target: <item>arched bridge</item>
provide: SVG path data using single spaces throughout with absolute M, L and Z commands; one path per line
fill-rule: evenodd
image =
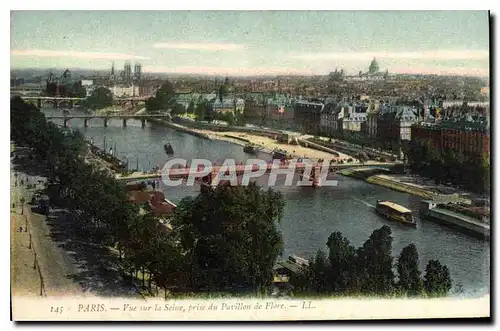
M 77 105 L 82 105 L 86 98 L 70 97 L 48 97 L 36 96 L 30 97 L 22 97 L 23 100 L 30 103 L 36 104 L 37 107 L 40 108 L 45 104 L 51 104 L 54 108 L 58 108 L 63 107 L 72 108 Z
M 45 104 L 49 103 L 55 108 L 65 107 L 68 108 L 72 108 L 77 105 L 82 105 L 87 98 L 69 97 L 58 97 L 36 96 L 26 96 L 22 97 L 24 101 L 36 104 L 39 109 Z M 128 106 L 134 106 L 145 102 L 149 97 L 145 96 L 135 97 L 113 98 L 113 104 L 125 107 Z
M 123 126 L 126 127 L 127 125 L 127 120 L 132 119 L 137 119 L 141 120 L 142 127 L 145 127 L 146 121 L 149 119 L 157 118 L 158 119 L 165 119 L 170 118 L 168 115 L 154 114 L 136 115 L 132 114 L 130 115 L 122 114 L 116 113 L 118 114 L 106 115 L 50 115 L 46 116 L 46 119 L 60 119 L 64 120 L 64 127 L 68 127 L 71 119 L 84 119 L 84 126 L 88 128 L 88 124 L 91 119 L 104 119 L 104 126 L 108 128 L 108 121 L 111 119 L 122 119 Z

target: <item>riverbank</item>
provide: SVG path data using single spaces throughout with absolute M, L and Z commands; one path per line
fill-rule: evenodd
M 388 188 L 397 191 L 417 196 L 426 199 L 431 199 L 440 193 L 420 185 L 399 180 L 394 176 L 380 169 L 347 169 L 340 172 L 340 174 L 357 179 L 362 180 L 368 183 Z
M 249 142 L 260 147 L 261 150 L 265 152 L 270 152 L 276 149 L 284 150 L 291 156 L 295 158 L 308 158 L 314 160 L 320 159 L 341 161 L 342 159 L 345 163 L 351 156 L 341 153 L 336 153 L 336 151 L 327 152 L 323 150 L 318 150 L 298 145 L 291 145 L 279 142 L 277 140 L 267 136 L 262 136 L 254 133 L 242 132 L 228 127 L 220 131 L 190 127 L 183 125 L 159 119 L 153 119 L 152 122 L 164 125 L 173 129 L 200 137 L 205 139 L 225 141 L 242 146 L 243 147 Z
M 392 189 L 397 191 L 406 193 L 418 196 L 424 199 L 431 199 L 439 193 L 428 190 L 418 185 L 403 182 L 399 181 L 392 177 L 385 175 L 375 175 L 369 177 L 365 179 L 366 182 L 377 185 Z

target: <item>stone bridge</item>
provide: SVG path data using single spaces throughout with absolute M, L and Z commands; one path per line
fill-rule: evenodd
M 127 125 L 127 120 L 132 119 L 140 119 L 142 127 L 145 127 L 146 121 L 153 118 L 160 119 L 167 119 L 171 117 L 167 115 L 156 114 L 142 115 L 136 115 L 132 114 L 128 115 L 124 114 L 100 115 L 90 115 L 50 115 L 46 116 L 46 119 L 60 119 L 64 120 L 64 127 L 69 127 L 69 121 L 72 119 L 84 119 L 84 126 L 88 128 L 88 122 L 92 119 L 104 119 L 104 127 L 108 127 L 108 121 L 111 119 L 122 119 L 123 126 L 126 127 Z
M 34 104 L 39 108 L 46 104 L 51 104 L 55 108 L 65 107 L 68 108 L 72 108 L 77 105 L 82 105 L 87 98 L 59 97 L 50 97 L 36 96 L 31 97 L 27 96 L 26 97 L 22 97 L 26 102 Z
M 36 96 L 24 96 L 23 99 L 27 102 L 35 104 L 39 108 L 46 104 L 51 104 L 54 108 L 58 108 L 62 107 L 71 108 L 78 105 L 83 105 L 87 98 L 69 97 L 58 97 Z M 118 105 L 124 107 L 130 106 L 134 106 L 144 102 L 150 97 L 129 97 L 125 98 L 117 98 L 113 99 L 113 104 Z

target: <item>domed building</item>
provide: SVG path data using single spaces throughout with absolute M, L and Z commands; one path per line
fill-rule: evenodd
M 231 85 L 228 77 L 227 76 L 223 84 L 220 86 L 218 94 L 218 98 L 219 98 L 222 103 L 223 101 L 223 100 L 228 98 L 232 98 L 234 94 L 234 91 L 232 85 Z
M 235 97 L 233 86 L 231 84 L 228 77 L 226 77 L 225 81 L 220 87 L 217 93 L 216 97 L 209 101 L 208 110 L 214 113 L 225 113 L 239 111 L 244 111 L 245 102 L 243 99 Z
M 68 68 L 63 73 L 60 79 L 61 83 L 64 85 L 71 83 L 71 73 Z
M 384 71 L 386 72 L 381 72 L 380 69 L 379 65 L 376 59 L 377 58 L 373 58 L 366 73 L 362 73 L 361 69 L 358 76 L 352 76 L 351 79 L 358 80 L 383 80 L 387 79 L 389 75 L 388 70 Z
M 376 62 L 376 58 L 374 58 L 370 64 L 368 72 L 368 74 L 372 74 L 370 75 L 377 74 L 379 71 L 379 66 L 377 60 Z

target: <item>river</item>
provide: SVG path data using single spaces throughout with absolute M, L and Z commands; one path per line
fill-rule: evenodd
M 284 240 L 284 258 L 293 253 L 305 257 L 312 257 L 319 249 L 326 250 L 327 237 L 334 231 L 340 231 L 358 248 L 374 230 L 384 225 L 388 225 L 392 228 L 393 242 L 393 253 L 396 257 L 407 244 L 415 243 L 419 252 L 422 274 L 429 259 L 436 259 L 448 266 L 454 285 L 454 295 L 476 297 L 490 292 L 490 249 L 489 242 L 475 238 L 431 221 L 421 220 L 415 215 L 419 224 L 417 230 L 387 221 L 375 214 L 374 205 L 378 199 L 391 200 L 418 211 L 420 198 L 338 175 L 338 186 L 316 188 L 306 187 L 290 187 L 278 186 L 285 199 L 284 217 L 280 227 Z M 139 168 L 149 169 L 153 166 L 162 166 L 168 158 L 163 149 L 164 142 L 170 142 L 175 150 L 175 156 L 188 159 L 205 158 L 215 161 L 222 161 L 227 158 L 234 158 L 239 161 L 244 161 L 251 157 L 242 151 L 242 147 L 228 142 L 206 140 L 157 125 L 148 123 L 143 129 L 139 120 L 128 120 L 127 127 L 123 128 L 121 119 L 109 120 L 108 127 L 104 128 L 102 119 L 92 119 L 89 123 L 89 127 L 85 128 L 81 119 L 71 119 L 70 127 L 79 129 L 88 139 L 93 138 L 95 145 L 102 147 L 105 140 L 108 147 L 116 145 L 117 155 L 123 159 L 128 159 L 131 167 L 135 168 L 138 159 Z M 199 194 L 199 187 L 163 187 L 167 199 L 178 203 L 183 197 Z M 61 114 L 61 110 L 43 108 L 45 114 Z M 259 158 L 270 159 L 270 155 L 264 154 Z M 268 180 L 264 177 L 257 182 L 264 183 Z M 54 120 L 59 124 L 63 123 L 59 120 Z

